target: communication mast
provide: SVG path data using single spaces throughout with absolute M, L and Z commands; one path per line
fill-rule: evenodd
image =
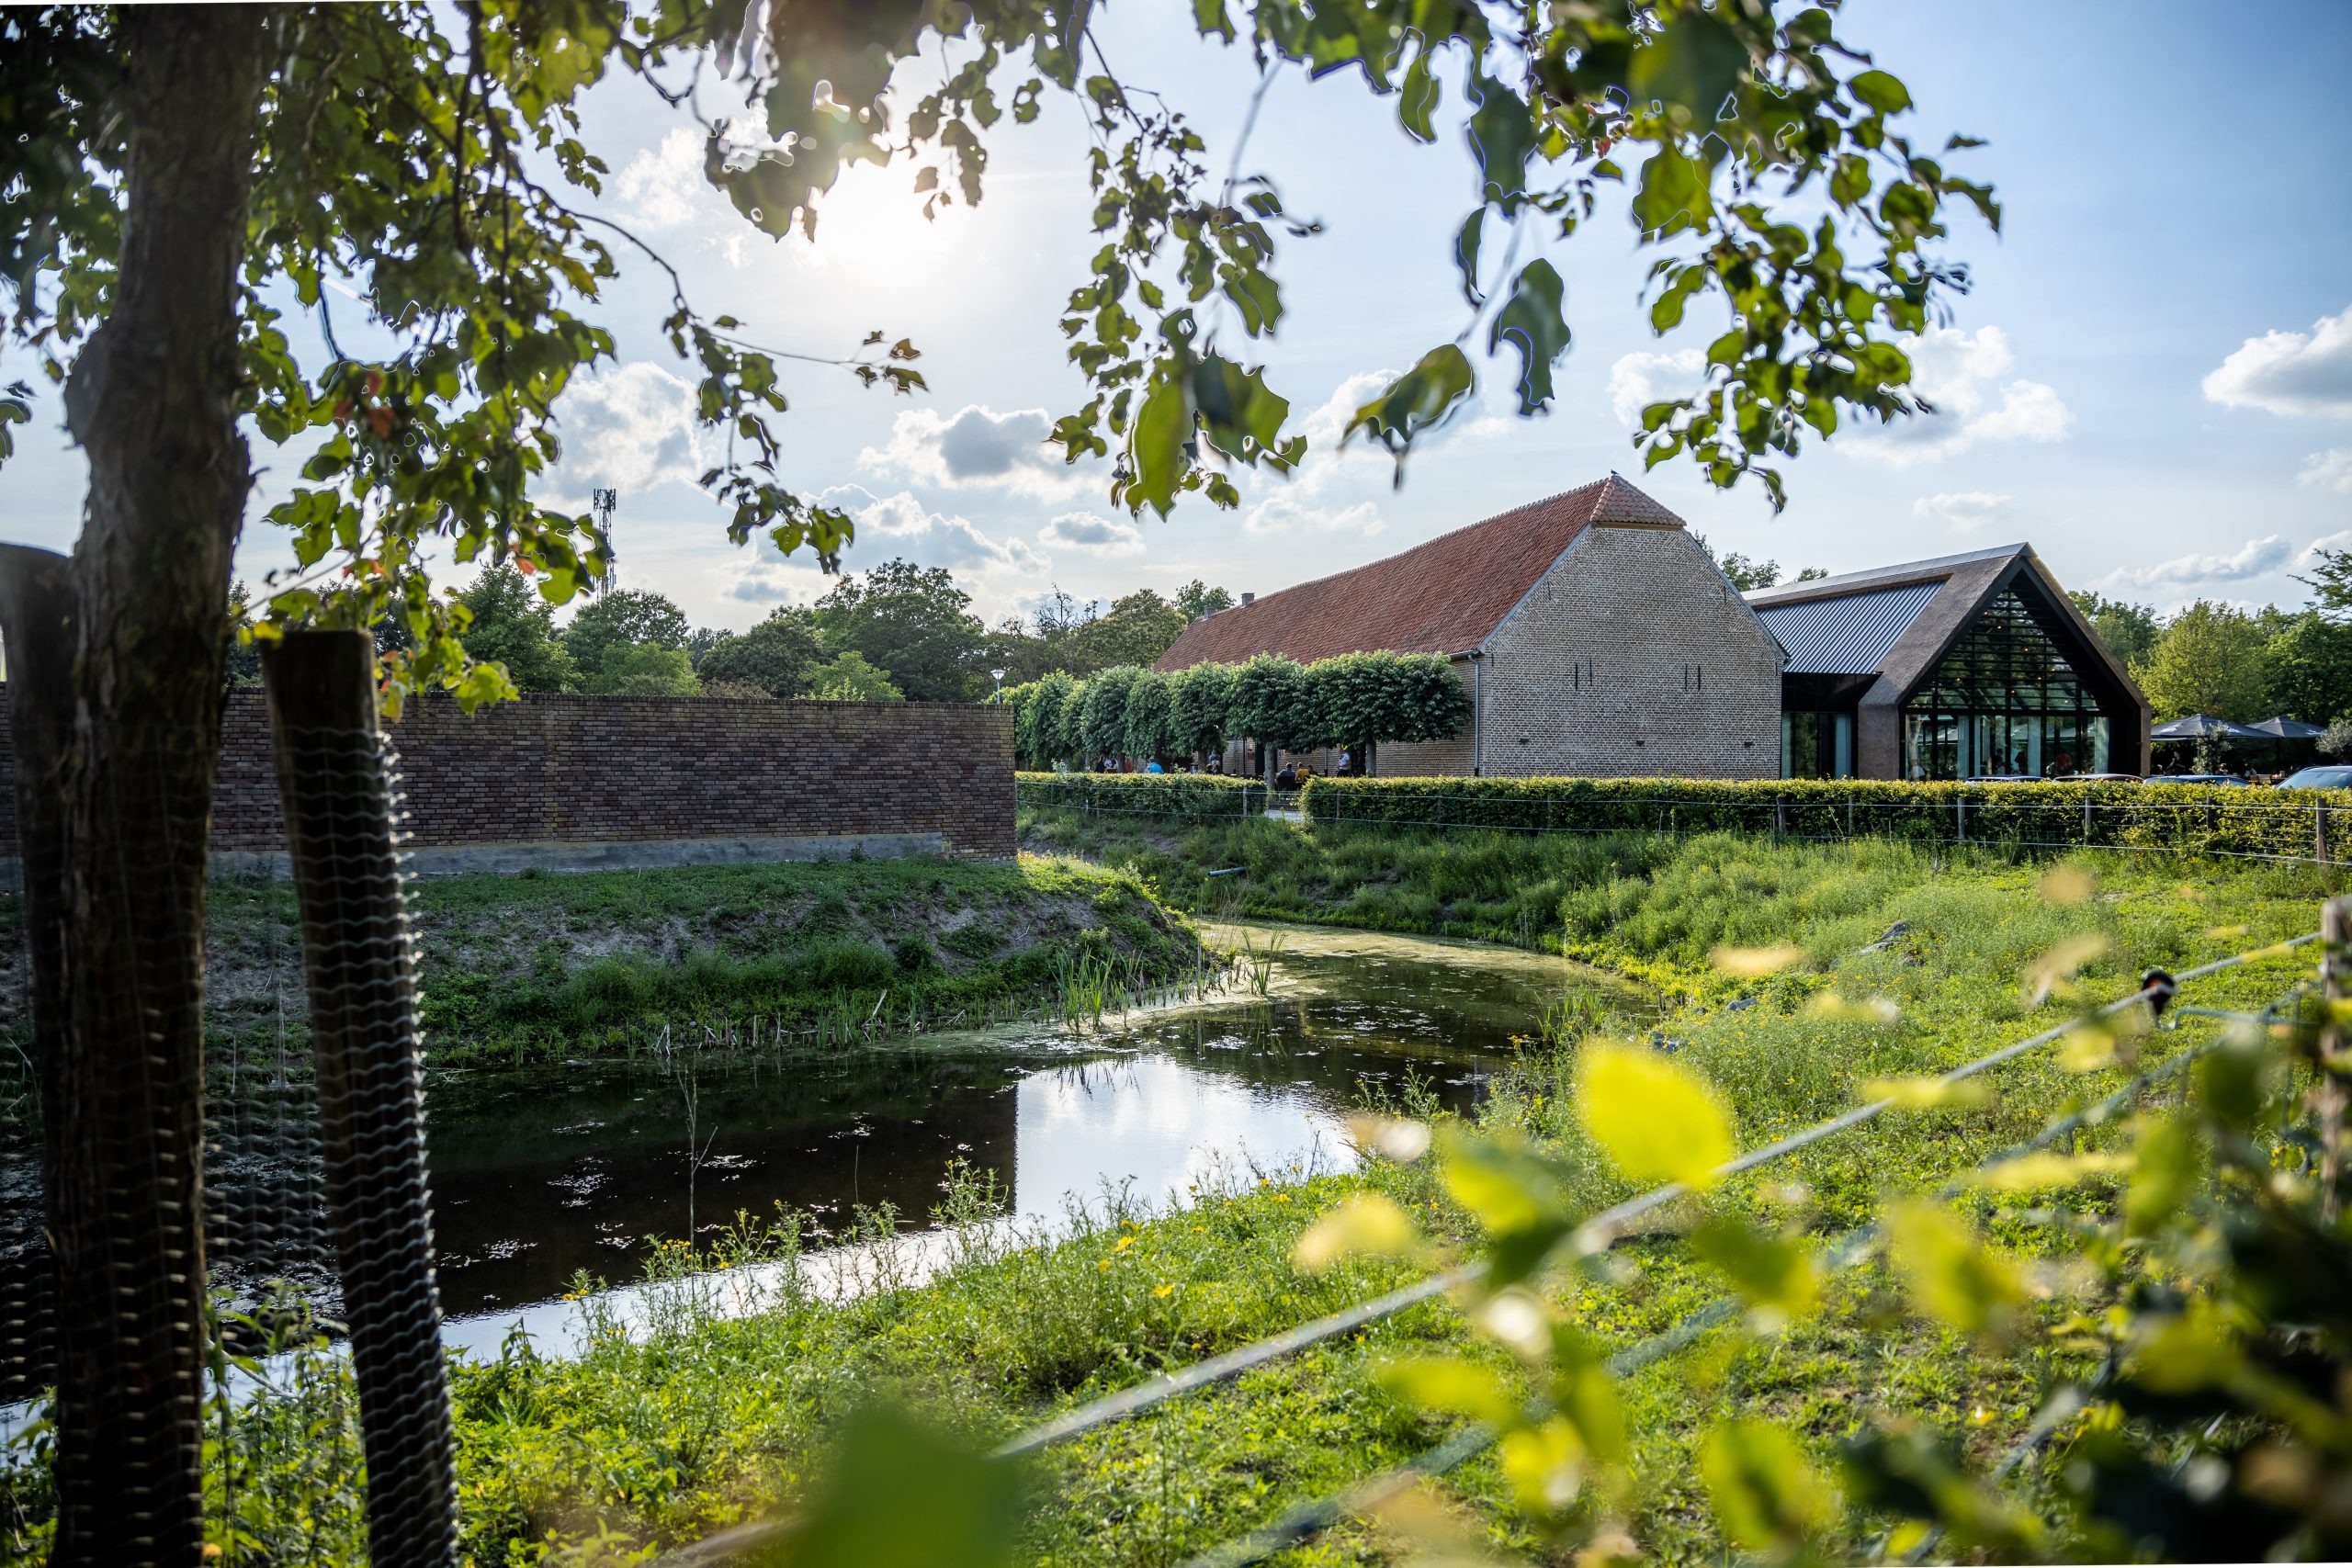
M 592 510 L 597 518 L 597 527 L 605 542 L 608 566 L 605 586 L 608 591 L 618 588 L 617 553 L 613 541 L 613 519 L 617 504 L 617 490 L 611 488 L 597 488 L 592 491 Z

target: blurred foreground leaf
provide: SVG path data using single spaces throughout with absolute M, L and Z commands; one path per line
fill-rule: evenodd
M 765 1561 L 781 1568 L 996 1568 L 1012 1562 L 1023 1498 L 1020 1477 L 1012 1467 L 948 1439 L 901 1412 L 876 1406 L 853 1416 L 841 1434 L 832 1467 L 803 1517 Z

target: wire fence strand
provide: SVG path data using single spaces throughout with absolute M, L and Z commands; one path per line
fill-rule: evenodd
M 1007 1460 L 1032 1454 L 1408 1310 L 1482 1278 L 1488 1267 L 1479 1258 L 1345 1309 L 1104 1396 L 1030 1428 L 993 1450 L 991 1457 Z M 2145 987 L 1954 1067 L 1932 1080 L 1940 1087 L 1957 1084 L 2063 1038 L 2077 1029 L 2156 999 Z M 1897 1104 L 1882 1098 L 1724 1163 L 1712 1174 L 1716 1180 L 1749 1171 L 1879 1118 Z M 789 1517 L 737 1526 L 658 1559 L 659 1568 L 706 1568 L 772 1540 L 790 1525 Z M 1668 1183 L 1612 1206 L 1581 1225 L 1567 1243 L 1589 1252 L 1612 1246 L 1626 1224 L 1690 1192 L 1683 1183 Z M 1741 1303 L 1726 1297 L 1618 1355 L 1628 1371 L 1681 1348 L 1740 1310 Z M 1466 1461 L 1493 1438 L 1475 1427 L 1457 1434 L 1397 1472 L 1399 1485 Z M 2317 931 L 2184 969 L 2170 978 L 2179 986 L 2260 960 L 2283 956 L 2322 940 Z M 2049 1124 L 2035 1139 L 2055 1139 L 2146 1087 L 2137 1077 L 2104 1100 Z M 1990 1158 L 2004 1161 L 2047 1144 L 2030 1140 Z M 2186 1052 L 2153 1072 L 2175 1071 L 2191 1056 Z M 1848 1236 L 1849 1245 L 1876 1231 L 1875 1221 Z M 1298 1513 L 1340 1506 L 1328 1497 Z M 1195 1560 L 1224 1564 L 1222 1556 Z
M 1475 1260 L 1347 1309 L 1096 1400 L 1023 1433 L 995 1450 L 1001 1458 L 1033 1452 L 1376 1322 L 1478 1280 L 1487 1271 L 1484 1260 Z M 1897 1104 L 1894 1099 L 1881 1099 L 1841 1113 L 1726 1162 L 1713 1172 L 1715 1181 L 1742 1174 L 1877 1119 Z M 2104 1020 L 2146 1001 L 2147 992 L 2136 992 L 1951 1069 L 1936 1079 L 1939 1085 L 1954 1085 L 2054 1042 L 2089 1022 Z M 1690 1193 L 1689 1186 L 1678 1182 L 1653 1189 L 1603 1211 L 1581 1226 L 1573 1243 L 1589 1252 L 1611 1245 L 1632 1222 Z M 2320 940 L 2317 931 L 2182 971 L 2173 978 L 2182 984 L 2259 959 L 2281 955 Z
M 1479 1421 L 1460 1429 L 1429 1450 L 1382 1473 L 1297 1506 L 1249 1534 L 1187 1560 L 1182 1568 L 1245 1568 L 1302 1543 L 1353 1517 L 1361 1517 L 1419 1482 L 1449 1472 L 1481 1454 L 1501 1437 L 1501 1427 Z M 2050 1122 L 2032 1137 L 1994 1153 L 1948 1180 L 1933 1194 L 1940 1201 L 1960 1195 L 1973 1178 L 2048 1147 L 2086 1127 L 2101 1125 L 2149 1090 L 2184 1070 L 2214 1047 L 2209 1041 L 2178 1054 L 2133 1078 L 2094 1104 Z M 1740 1315 L 1747 1303 L 1739 1297 L 1723 1297 L 1698 1308 L 1668 1327 L 1605 1359 L 1610 1375 L 1620 1378 L 1677 1353 L 1711 1330 Z M 1849 1232 L 1823 1253 L 1822 1272 L 1828 1276 L 1860 1265 L 1874 1252 L 1883 1225 L 1873 1220 Z M 2005 1456 L 1998 1473 L 2005 1474 L 2055 1430 L 2055 1423 L 2037 1423 L 2034 1433 Z M 2283 999 L 2256 1015 L 2234 1015 L 2237 1021 L 2263 1022 Z

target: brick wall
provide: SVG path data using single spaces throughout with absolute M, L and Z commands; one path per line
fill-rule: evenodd
M 1778 776 L 1781 649 L 1700 547 L 1681 529 L 1594 525 L 1578 536 L 1488 639 L 1484 663 L 1483 771 L 1487 776 L 1667 776 L 1734 779 Z M 1384 748 L 1382 773 L 1405 777 Z
M 418 848 L 937 834 L 954 855 L 1001 859 L 1014 854 L 1011 710 L 971 704 L 779 702 L 693 697 L 532 695 L 466 716 L 446 697 L 416 701 L 389 731 L 402 778 L 412 845 Z M 212 829 L 215 850 L 267 852 L 284 847 L 267 712 L 259 689 L 237 688 L 229 695 Z M 0 857 L 17 853 L 13 750 L 0 724 Z

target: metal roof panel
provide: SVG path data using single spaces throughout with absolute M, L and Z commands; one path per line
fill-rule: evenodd
M 1894 644 L 1944 584 L 1930 581 L 1890 589 L 1778 605 L 1756 604 L 1756 612 L 1789 654 L 1784 673 L 1852 675 L 1878 673 Z

